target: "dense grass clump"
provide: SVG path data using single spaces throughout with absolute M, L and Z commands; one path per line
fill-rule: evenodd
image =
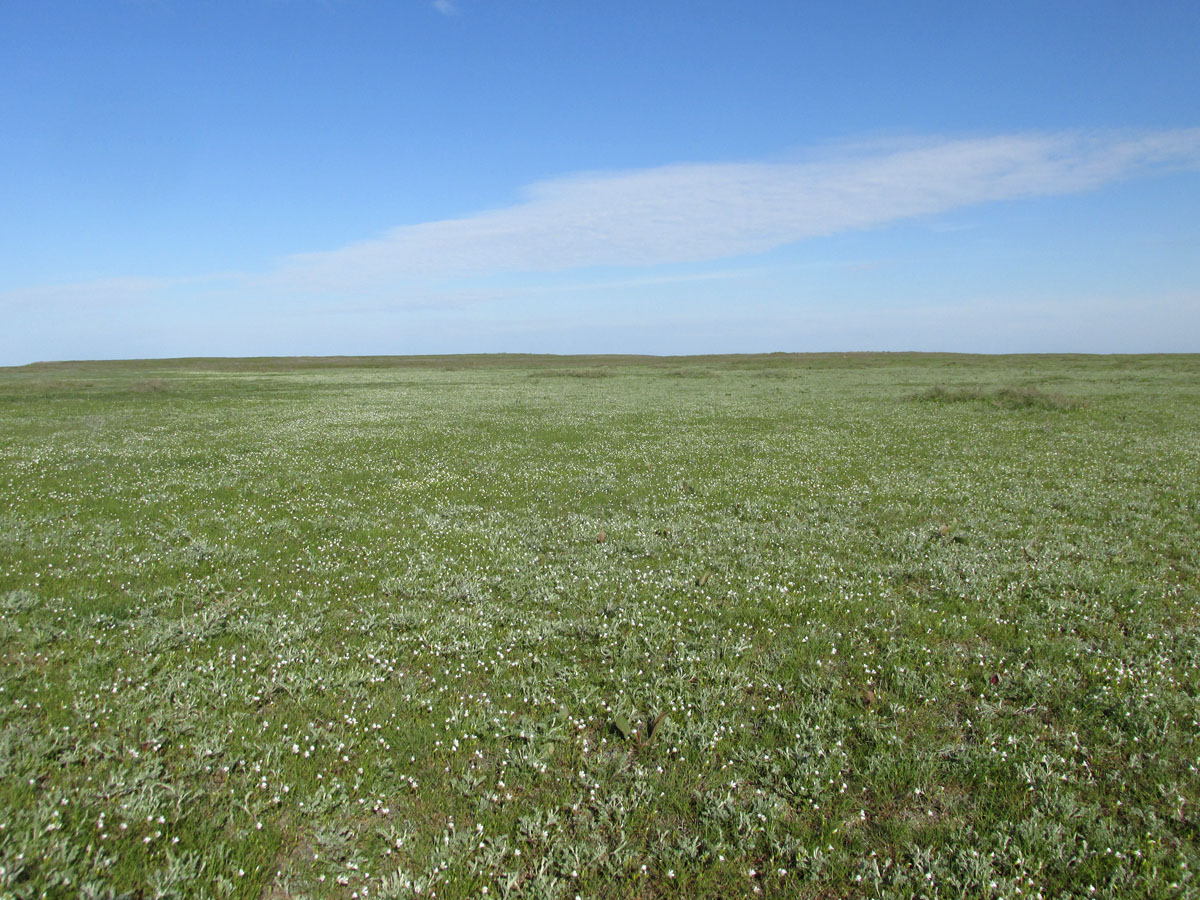
M 1200 790 L 1200 360 L 1196 357 L 978 357 L 867 354 L 691 358 L 443 357 L 45 364 L 0 372 L 0 897 L 432 897 L 1195 897 Z
M 1005 387 L 989 390 L 977 387 L 965 387 L 951 388 L 941 385 L 936 385 L 916 395 L 917 399 L 928 402 L 949 403 L 971 402 L 989 404 L 1008 409 L 1032 409 L 1053 410 L 1072 409 L 1083 405 L 1081 400 L 1058 393 L 1045 391 L 1036 387 Z

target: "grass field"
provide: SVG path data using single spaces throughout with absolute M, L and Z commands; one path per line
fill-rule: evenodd
M 1200 357 L 969 357 L 926 355 L 771 356 L 697 358 L 463 357 L 46 364 L 0 371 L 0 897 L 30 897 L 743 897 L 1200 897 Z

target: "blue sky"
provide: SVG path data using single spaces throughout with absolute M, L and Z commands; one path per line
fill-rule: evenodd
M 711 352 L 889 350 L 1144 352 L 1200 350 L 1200 3 L 861 3 L 476 0 L 8 0 L 0 9 L 0 366 L 52 359 L 180 356 L 482 352 Z

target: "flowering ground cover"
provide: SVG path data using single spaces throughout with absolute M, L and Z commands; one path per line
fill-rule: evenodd
M 1183 897 L 1200 895 L 1200 586 L 1200 357 L 981 357 L 848 355 L 673 359 L 508 357 L 312 360 L 219 360 L 41 365 L 0 371 L 0 897 L 312 897 Z

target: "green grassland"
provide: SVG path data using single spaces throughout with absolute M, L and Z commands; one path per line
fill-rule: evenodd
M 1200 357 L 986 357 L 867 354 L 674 358 L 517 356 L 43 364 L 0 371 L 0 897 L 314 897 L 749 897 L 1144 898 L 1200 896 Z

